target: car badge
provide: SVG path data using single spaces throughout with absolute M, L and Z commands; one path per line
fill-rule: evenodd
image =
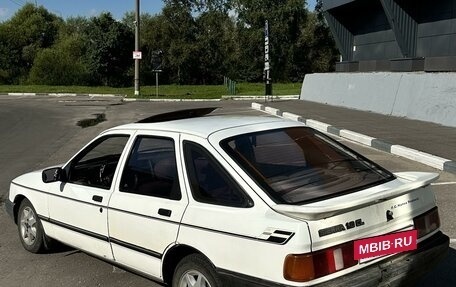
M 387 210 L 386 214 L 387 222 L 388 222 L 394 219 L 393 214 L 394 213 L 390 210 Z

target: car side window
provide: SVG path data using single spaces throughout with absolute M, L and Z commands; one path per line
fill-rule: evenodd
M 118 162 L 129 137 L 128 135 L 113 135 L 100 138 L 90 145 L 73 159 L 69 166 L 68 173 L 68 182 L 76 184 L 83 185 L 105 189 L 110 189 Z
M 173 200 L 181 200 L 181 194 L 178 176 L 174 143 L 173 139 L 144 136 L 139 136 L 136 140 L 123 172 L 120 184 L 120 191 L 124 192 L 156 197 L 165 198 Z
M 217 161 L 209 152 L 199 145 L 188 141 L 184 143 L 184 153 L 185 161 L 193 198 L 197 201 L 205 203 L 235 207 L 249 207 L 253 206 L 253 202 L 248 196 L 228 174 Z

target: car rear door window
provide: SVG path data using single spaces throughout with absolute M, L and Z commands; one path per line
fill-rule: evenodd
M 205 203 L 235 207 L 249 207 L 253 205 L 252 201 L 238 185 L 234 181 L 217 161 L 208 151 L 201 146 L 191 142 L 184 142 L 184 155 L 193 198 L 197 201 Z
M 174 143 L 173 139 L 144 136 L 139 136 L 135 142 L 123 172 L 120 184 L 120 191 L 124 192 L 170 199 L 177 200 L 181 200 L 181 194 L 178 176 Z

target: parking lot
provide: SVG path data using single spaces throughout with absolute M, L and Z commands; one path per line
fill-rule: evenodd
M 151 115 L 178 109 L 207 106 L 223 107 L 217 113 L 258 115 L 269 116 L 261 112 L 251 109 L 251 103 L 242 101 L 200 102 L 137 102 L 125 103 L 119 98 L 102 97 L 98 98 L 78 97 L 20 97 L 0 96 L 0 182 L 0 250 L 0 286 L 160 286 L 148 280 L 125 271 L 78 251 L 64 247 L 60 247 L 52 253 L 36 255 L 26 252 L 22 247 L 18 237 L 16 227 L 6 215 L 3 206 L 10 181 L 15 177 L 26 172 L 64 162 L 97 134 L 107 128 L 121 124 L 136 121 Z M 436 270 L 430 274 L 419 285 L 456 286 L 456 219 L 454 215 L 456 180 L 456 175 L 439 171 L 421 164 L 343 140 L 341 141 L 391 171 L 424 171 L 439 172 L 441 176 L 434 188 L 440 212 L 443 232 L 453 239 L 449 254 Z M 107 120 L 94 126 L 83 128 L 77 125 L 78 121 L 95 118 L 97 114 L 103 114 Z

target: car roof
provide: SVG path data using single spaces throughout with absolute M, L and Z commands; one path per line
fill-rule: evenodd
M 152 123 L 134 123 L 118 126 L 110 129 L 107 131 L 126 130 L 133 130 L 142 131 L 152 130 L 185 133 L 197 136 L 204 138 L 208 138 L 212 134 L 224 130 L 241 127 L 268 124 L 273 128 L 275 123 L 277 124 L 290 121 L 281 118 L 266 116 L 226 115 L 212 115 L 208 116 L 185 119 L 174 120 Z

